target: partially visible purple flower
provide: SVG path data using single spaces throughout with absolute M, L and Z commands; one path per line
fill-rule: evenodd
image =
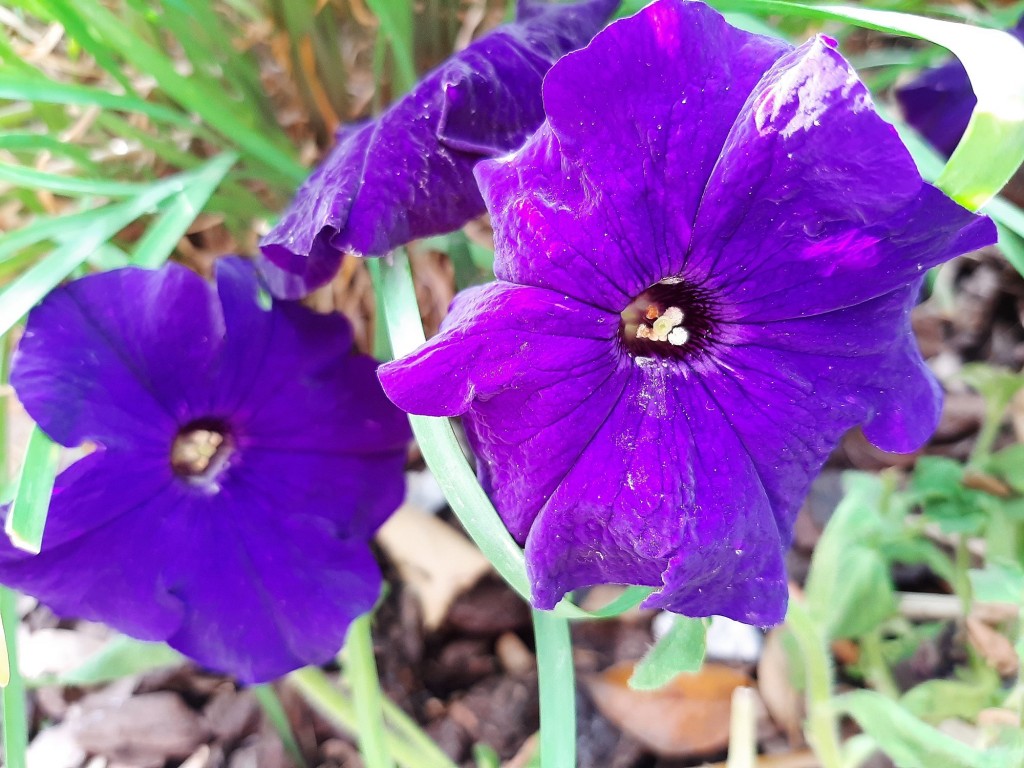
M 462 416 L 483 482 L 513 536 L 524 545 L 535 605 L 549 609 L 569 590 L 605 582 L 659 586 L 645 604 L 694 616 L 720 614 L 752 624 L 771 625 L 784 617 L 788 591 L 783 560 L 797 510 L 817 472 L 846 429 L 862 424 L 870 441 L 886 450 L 911 451 L 925 442 L 938 420 L 941 392 L 920 357 L 908 321 L 926 268 L 995 241 L 994 227 L 923 182 L 894 129 L 876 115 L 868 92 L 828 37 L 818 37 L 798 48 L 733 28 L 706 4 L 661 0 L 599 33 L 588 47 L 557 62 L 543 83 L 547 121 L 518 153 L 479 165 L 477 172 L 495 226 L 497 282 L 460 293 L 438 335 L 411 355 L 378 370 L 386 392 L 403 409 L 418 414 Z
M 330 659 L 342 644 L 349 621 L 372 607 L 382 581 L 367 540 L 402 500 L 405 447 L 409 434 L 404 416 L 385 399 L 376 380 L 374 360 L 353 352 L 350 325 L 339 315 L 323 316 L 286 301 L 262 309 L 252 264 L 230 257 L 217 262 L 215 284 L 176 264 L 154 271 L 129 268 L 85 277 L 51 293 L 30 315 L 12 366 L 11 381 L 24 407 L 50 437 L 69 447 L 92 441 L 99 448 L 58 476 L 40 553 L 32 557 L 4 542 L 0 549 L 0 582 L 35 596 L 60 614 L 100 621 L 139 639 L 164 641 L 203 664 L 250 682 L 266 681 L 301 666 Z
M 895 94 L 907 122 L 920 133 L 938 150 L 947 156 L 951 155 L 965 132 L 977 100 L 965 68 L 959 60 L 955 58 L 940 66 L 927 70 L 914 80 L 896 90 Z M 1024 15 L 1014 27 L 1007 31 L 1024 43 Z
M 261 244 L 261 268 L 274 295 L 295 299 L 328 282 L 335 274 L 344 253 L 377 257 L 410 240 L 455 229 L 486 210 L 471 171 L 477 162 L 515 149 L 542 123 L 541 81 L 556 59 L 590 41 L 620 0 L 583 0 L 572 5 L 520 0 L 518 20 L 486 34 L 427 75 L 413 90 L 374 121 L 339 131 L 335 147 L 299 190 L 290 208 Z

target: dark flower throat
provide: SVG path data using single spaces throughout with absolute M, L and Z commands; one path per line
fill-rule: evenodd
M 216 419 L 200 419 L 185 425 L 178 433 L 172 445 L 171 454 L 171 465 L 177 475 L 194 482 L 202 482 L 215 479 L 226 467 L 228 460 L 234 449 L 234 442 L 229 429 L 223 421 Z
M 622 311 L 619 331 L 622 344 L 633 358 L 687 359 L 709 347 L 713 325 L 713 305 L 707 293 L 679 278 L 668 278 L 655 284 L 640 294 Z

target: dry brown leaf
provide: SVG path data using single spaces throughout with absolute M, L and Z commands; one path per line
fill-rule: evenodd
M 171 758 L 184 759 L 189 757 L 212 735 L 201 717 L 186 706 L 177 694 L 168 691 L 133 696 L 118 705 L 90 707 L 71 723 L 79 744 L 89 752 L 100 754 L 113 760 L 141 766 L 162 766 Z
M 380 544 L 394 562 L 405 584 L 411 587 L 421 605 L 425 627 L 429 630 L 436 630 L 445 618 L 451 605 L 458 596 L 478 582 L 491 568 L 489 562 L 467 538 L 450 526 L 434 517 L 406 504 L 401 507 L 381 528 L 377 536 Z
M 70 727 L 66 723 L 43 729 L 29 745 L 26 756 L 28 768 L 78 768 L 86 760 L 86 753 L 76 739 Z
M 1012 644 L 1006 636 L 994 629 L 977 618 L 972 616 L 967 618 L 966 623 L 969 643 L 1001 676 L 1007 677 L 1015 674 L 1019 667 L 1019 660 Z
M 615 665 L 599 675 L 590 676 L 586 682 L 593 700 L 600 711 L 619 728 L 656 753 L 668 757 L 686 757 L 719 751 L 727 747 L 732 692 L 738 687 L 752 685 L 751 679 L 744 673 L 725 665 L 708 663 L 698 673 L 679 675 L 663 688 L 653 691 L 638 691 L 629 688 L 627 682 L 634 669 L 633 661 Z

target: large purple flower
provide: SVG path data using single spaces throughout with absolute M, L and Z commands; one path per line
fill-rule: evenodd
M 732 28 L 710 7 L 680 0 L 659 0 L 635 16 L 610 25 L 588 47 L 556 63 L 543 84 L 547 121 L 517 154 L 481 165 L 477 172 L 495 225 L 497 282 L 459 294 L 439 335 L 413 354 L 379 369 L 387 395 L 413 413 L 463 417 L 483 482 L 515 539 L 524 544 L 535 604 L 548 609 L 569 590 L 605 581 L 662 587 L 645 604 L 694 616 L 720 614 L 762 626 L 782 620 L 787 594 L 783 560 L 795 514 L 813 477 L 846 429 L 862 424 L 870 441 L 888 450 L 911 451 L 928 438 L 938 419 L 941 393 L 923 363 L 910 331 L 909 316 L 926 268 L 996 240 L 992 223 L 956 205 L 922 180 L 894 130 L 877 116 L 868 93 L 829 38 L 819 37 L 798 48 Z
M 955 58 L 940 66 L 927 70 L 914 80 L 896 90 L 896 96 L 908 123 L 926 138 L 934 147 L 947 156 L 951 155 L 965 132 L 977 100 L 966 70 L 961 62 Z M 1024 44 L 1024 15 L 1014 27 L 1007 30 Z
M 541 84 L 544 74 L 560 56 L 585 44 L 597 32 L 620 0 L 584 0 L 570 5 L 520 0 L 518 20 L 480 38 L 426 76 L 413 90 L 373 122 L 340 130 L 335 147 L 302 187 L 276 227 L 263 239 L 261 268 L 274 295 L 296 299 L 332 279 L 345 252 L 377 257 L 413 239 L 452 230 L 486 210 L 471 171 L 478 161 L 516 149 L 542 122 Z
M 61 614 L 102 621 L 139 639 L 164 641 L 202 663 L 250 682 L 270 679 L 306 664 L 324 662 L 339 650 L 350 620 L 374 605 L 381 578 L 367 541 L 401 500 L 407 424 L 378 388 L 374 360 L 353 352 L 350 326 L 340 315 L 320 316 L 292 303 L 261 304 L 254 267 L 239 258 L 218 260 L 215 284 L 176 264 L 154 271 L 129 268 L 83 278 L 51 293 L 31 314 L 13 363 L 11 380 L 23 405 L 49 436 L 67 447 L 92 442 L 100 447 L 58 476 L 40 555 L 31 556 L 4 543 L 0 549 L 0 581 L 35 596 Z

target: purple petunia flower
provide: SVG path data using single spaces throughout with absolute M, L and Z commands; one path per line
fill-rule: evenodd
M 254 267 L 239 258 L 217 260 L 215 285 L 182 266 L 170 264 L 157 271 L 128 268 L 83 278 L 53 292 L 32 313 L 12 365 L 11 381 L 26 409 L 50 437 L 67 447 L 93 441 L 99 448 L 58 476 L 40 554 L 34 556 L 0 545 L 0 582 L 35 596 L 59 613 L 100 621 L 139 639 L 163 641 L 204 664 L 249 682 L 266 681 L 305 664 L 324 662 L 340 649 L 349 621 L 372 607 L 382 581 L 367 540 L 402 500 L 405 447 L 409 434 L 405 417 L 385 399 L 374 376 L 375 360 L 353 352 L 350 326 L 340 315 L 324 316 L 287 302 L 262 308 Z
M 940 66 L 927 70 L 914 80 L 896 90 L 895 94 L 908 123 L 926 138 L 934 147 L 947 156 L 952 154 L 966 130 L 972 113 L 977 101 L 967 72 L 960 60 L 955 58 Z M 1024 44 L 1024 15 L 1014 28 L 1006 30 Z
M 413 90 L 374 121 L 357 127 L 345 127 L 338 133 L 336 146 L 300 189 L 288 211 L 261 243 L 261 268 L 274 295 L 296 299 L 332 279 L 345 252 L 377 257 L 410 240 L 455 229 L 486 210 L 471 171 L 477 162 L 515 149 L 542 123 L 541 80 L 558 57 L 587 43 L 617 6 L 620 0 L 588 0 L 566 5 L 520 0 L 518 20 L 485 35 L 426 76 Z
M 761 626 L 782 620 L 788 595 L 783 560 L 796 512 L 815 474 L 846 429 L 862 424 L 870 441 L 887 450 L 912 451 L 931 434 L 940 412 L 940 390 L 920 358 L 908 320 L 926 268 L 996 240 L 993 223 L 958 206 L 922 180 L 893 128 L 877 117 L 868 93 L 830 39 L 820 36 L 798 48 L 733 28 L 700 2 L 659 0 L 636 15 L 608 26 L 588 47 L 556 63 L 543 83 L 547 121 L 520 151 L 476 170 L 495 226 L 497 282 L 458 295 L 439 335 L 411 355 L 378 370 L 386 392 L 401 408 L 420 415 L 462 416 L 485 485 L 513 536 L 524 545 L 535 605 L 550 609 L 568 590 L 603 582 L 658 586 L 645 605 L 695 616 L 718 614 Z

